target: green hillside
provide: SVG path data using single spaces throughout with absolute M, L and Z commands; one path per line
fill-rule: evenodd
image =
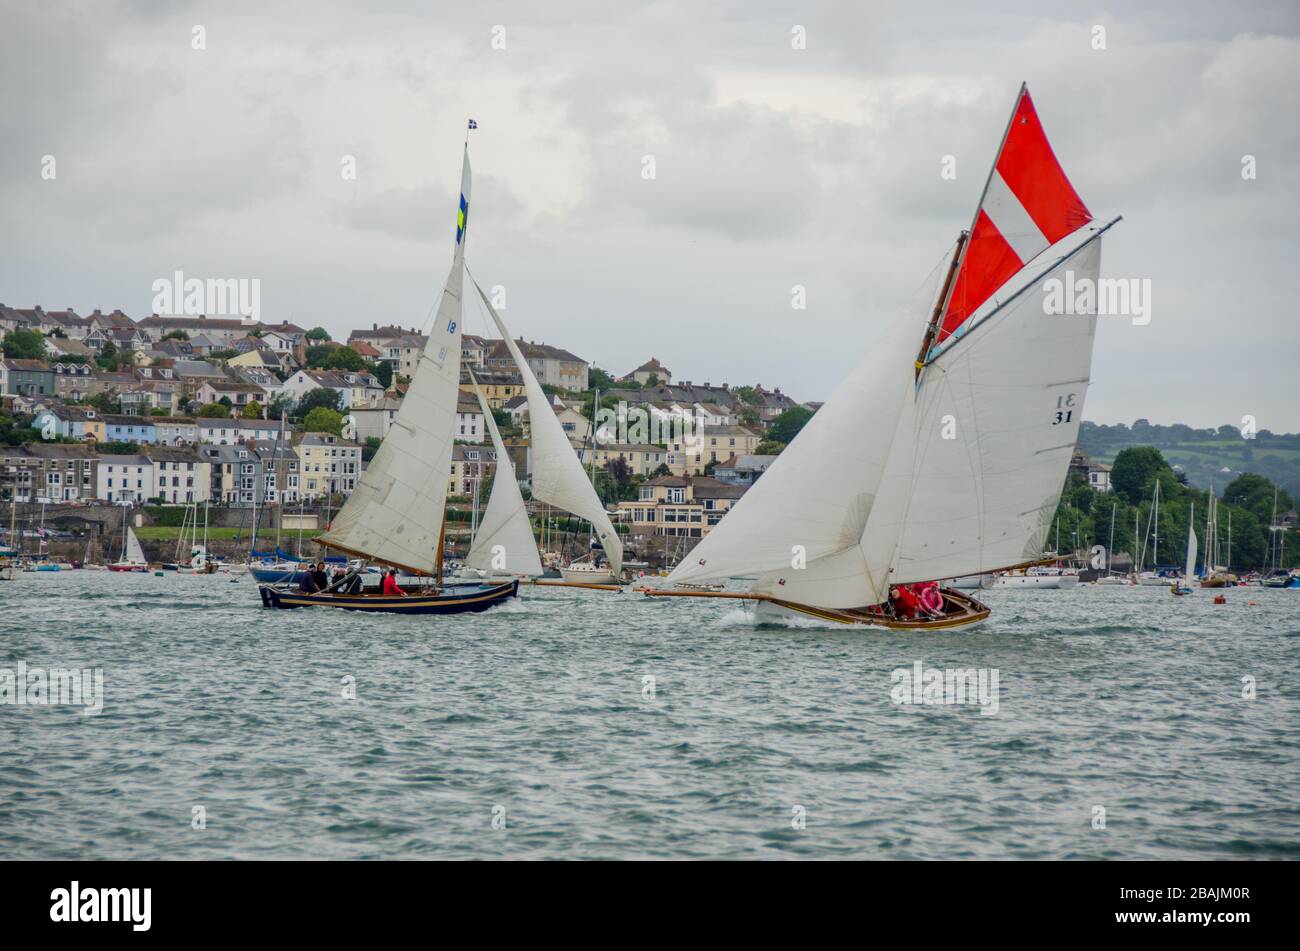
M 1119 452 L 1128 447 L 1149 446 L 1157 448 L 1168 463 L 1185 473 L 1190 484 L 1201 489 L 1215 488 L 1217 492 L 1243 472 L 1264 476 L 1294 497 L 1300 497 L 1300 434 L 1275 434 L 1265 430 L 1259 430 L 1254 439 L 1244 439 L 1238 427 L 1225 425 L 1216 429 L 1197 429 L 1183 425 L 1154 425 L 1140 418 L 1131 427 L 1123 424 L 1105 425 L 1082 422 L 1078 446 L 1094 461 L 1112 463 Z
M 1067 479 L 1047 547 L 1056 547 L 1058 535 L 1060 551 L 1087 552 L 1094 545 L 1109 545 L 1113 517 L 1114 553 L 1126 564 L 1136 552 L 1144 565 L 1181 566 L 1185 549 L 1189 521 L 1194 522 L 1202 555 L 1207 551 L 1209 539 L 1204 535 L 1209 492 L 1192 485 L 1186 471 L 1173 471 L 1161 451 L 1150 446 L 1129 446 L 1119 451 L 1111 473 L 1112 491 L 1103 493 L 1091 488 L 1077 471 Z M 1271 532 L 1275 504 L 1279 523 L 1296 502 L 1290 494 L 1259 474 L 1245 473 L 1217 482 L 1219 562 L 1240 570 L 1300 566 L 1300 531 L 1293 525 Z M 1152 495 L 1156 481 L 1160 483 L 1159 551 L 1151 550 L 1154 539 Z

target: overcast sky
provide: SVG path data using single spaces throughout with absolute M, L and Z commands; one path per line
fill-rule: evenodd
M 1238 425 L 1246 413 L 1273 431 L 1300 431 L 1294 282 L 1300 203 L 1300 10 L 1293 2 L 1129 4 L 1000 3 L 992 16 L 967 3 L 674 2 L 372 3 L 0 2 L 0 302 L 17 307 L 123 310 L 138 319 L 149 314 L 154 280 L 169 276 L 259 278 L 263 319 L 322 325 L 338 336 L 373 322 L 423 326 L 447 273 L 465 119 L 478 120 L 470 145 L 475 177 L 468 260 L 480 283 L 507 288 L 505 319 L 518 336 L 563 346 L 619 375 L 655 355 L 682 380 L 778 385 L 801 401 L 824 399 L 886 321 L 895 320 L 972 215 L 1020 81 L 1026 80 L 1061 163 L 1097 219 L 1126 216 L 1105 242 L 1103 275 L 1152 281 L 1152 323 L 1101 322 L 1086 419 Z M 467 310 L 466 330 L 487 334 L 480 310 Z M 793 285 L 807 287 L 807 310 L 791 309 Z M 1244 155 L 1255 156 L 1257 179 L 1242 179 Z M 955 156 L 956 179 L 941 178 L 943 156 Z M 55 156 L 56 178 L 41 178 L 43 156 Z M 356 180 L 340 175 L 346 155 L 356 157 Z M 791 48 L 794 27 L 806 29 L 806 49 Z M 204 27 L 206 49 L 193 49 L 194 26 Z M 655 179 L 643 178 L 643 157 L 654 156 Z M 504 26 L 505 49 L 492 48 L 495 27 Z M 1095 26 L 1105 27 L 1105 50 L 1094 49 Z

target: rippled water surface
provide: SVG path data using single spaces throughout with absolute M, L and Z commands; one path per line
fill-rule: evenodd
M 104 711 L 95 717 L 72 707 L 0 706 L 0 847 L 8 858 L 95 858 L 692 858 L 1293 858 L 1300 855 L 1297 656 L 1300 649 L 1300 591 L 1231 589 L 1227 606 L 1213 606 L 1209 591 L 1178 599 L 1156 587 L 984 592 L 994 617 L 976 630 L 928 634 L 759 625 L 734 602 L 540 589 L 488 614 L 444 619 L 361 616 L 326 610 L 265 611 L 250 579 L 66 572 L 0 582 L 0 667 L 100 667 L 104 673 Z M 1000 707 L 993 717 L 972 706 L 902 706 L 891 702 L 892 670 L 924 666 L 997 669 Z M 192 828 L 196 806 L 206 813 L 206 829 Z M 1256 698 L 1243 699 L 1245 677 L 1254 678 Z M 345 678 L 354 678 L 356 700 L 344 699 Z M 1097 806 L 1105 809 L 1105 829 L 1094 828 Z

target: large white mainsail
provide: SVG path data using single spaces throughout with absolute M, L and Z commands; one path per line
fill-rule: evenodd
M 616 578 L 622 567 L 623 545 L 570 443 L 541 386 L 505 325 L 481 287 L 475 282 L 479 295 L 509 350 L 523 379 L 529 408 L 532 460 L 532 494 L 534 498 L 584 518 L 591 523 L 603 548 L 610 567 Z
M 976 574 L 1017 565 L 1041 556 L 1076 441 L 1089 379 L 1096 322 L 1096 296 L 1074 315 L 1047 313 L 1048 282 L 1060 279 L 1065 287 L 1098 286 L 1101 238 L 1094 237 L 1073 251 L 1011 300 L 955 341 L 923 370 L 917 395 L 913 480 L 892 581 L 897 584 Z
M 317 540 L 334 548 L 418 573 L 436 574 L 439 567 L 435 562 L 447 494 L 459 384 L 461 355 L 463 262 L 471 184 L 470 165 L 466 149 L 463 165 L 455 253 L 430 335 L 401 406 L 375 457 L 327 532 Z
M 471 371 L 470 378 L 494 446 L 497 459 L 493 484 L 485 511 L 473 543 L 465 559 L 466 565 L 480 570 L 522 575 L 540 576 L 543 572 L 537 545 L 510 459 L 486 399 Z
M 887 463 L 902 406 L 912 386 L 912 355 L 916 345 L 915 329 L 894 322 L 878 335 L 867 355 L 763 475 L 669 576 L 669 584 L 762 574 L 755 590 L 813 604 L 848 606 L 880 601 L 879 580 L 868 573 L 860 543 Z

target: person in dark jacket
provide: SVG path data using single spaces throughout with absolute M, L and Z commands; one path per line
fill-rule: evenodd
M 304 570 L 298 574 L 298 590 L 302 593 L 315 593 L 319 591 L 319 587 L 316 583 L 312 570 Z
M 323 561 L 316 564 L 312 573 L 317 590 L 323 591 L 329 586 L 329 579 L 325 569 L 325 564 Z

